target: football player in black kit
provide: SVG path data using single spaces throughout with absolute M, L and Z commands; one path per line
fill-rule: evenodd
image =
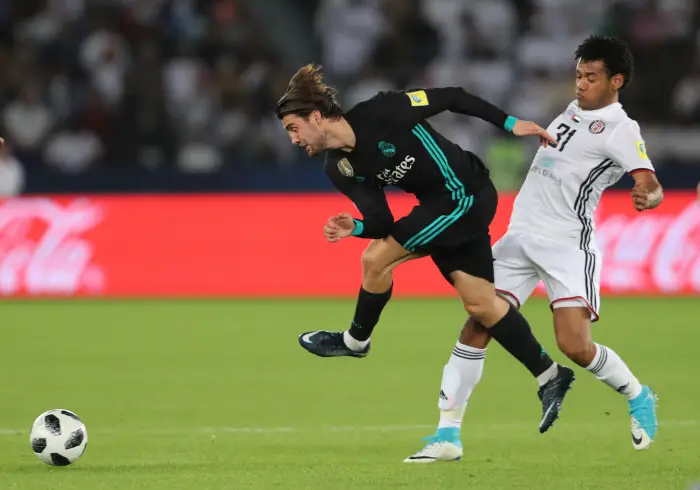
M 497 193 L 486 167 L 479 157 L 448 140 L 432 128 L 426 119 L 445 111 L 477 117 L 517 136 L 537 136 L 542 144 L 556 144 L 556 140 L 537 124 L 519 120 L 460 88 L 430 88 L 382 92 L 344 112 L 336 101 L 336 90 L 323 82 L 320 66 L 306 65 L 294 75 L 276 108 L 276 115 L 281 120 L 293 143 L 303 147 L 310 157 L 326 152 L 324 168 L 332 183 L 354 203 L 363 217 L 354 219 L 348 212 L 332 216 L 323 229 L 329 243 L 352 237 L 372 239 L 362 256 L 362 280 L 353 320 L 344 332 L 312 331 L 299 336 L 300 346 L 321 357 L 350 356 L 364 358 L 370 351 L 370 337 L 384 307 L 392 296 L 392 270 L 402 262 L 429 256 L 447 281 L 456 289 L 466 310 L 512 355 L 536 377 L 546 376 L 538 393 L 544 407 L 539 431 L 546 431 L 557 417 L 565 394 L 574 380 L 573 370 L 554 363 L 533 335 L 526 319 L 495 291 L 493 265 L 489 227 L 497 208 Z M 383 190 L 385 186 L 394 186 L 415 195 L 419 203 L 407 216 L 394 220 Z M 465 351 L 458 342 L 452 355 L 465 359 L 483 358 L 484 352 Z M 449 404 L 453 394 L 443 389 L 440 402 Z M 459 371 L 444 375 L 459 376 Z

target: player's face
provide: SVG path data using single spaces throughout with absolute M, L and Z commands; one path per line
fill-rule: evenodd
M 622 84 L 622 79 L 621 75 L 617 75 L 609 77 L 603 61 L 592 61 L 586 62 L 578 61 L 576 68 L 576 94 L 579 105 L 583 110 L 595 110 L 606 106 L 612 103 L 617 92 Z
M 298 145 L 305 149 L 309 156 L 314 156 L 319 154 L 326 149 L 326 138 L 321 126 L 321 119 L 318 113 L 314 112 L 307 119 L 296 115 L 287 115 L 283 117 L 282 122 L 293 144 Z

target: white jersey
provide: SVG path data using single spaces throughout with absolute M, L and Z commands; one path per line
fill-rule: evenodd
M 582 249 L 595 247 L 593 219 L 593 214 L 604 190 L 619 180 L 624 174 L 644 170 L 654 170 L 647 156 L 644 141 L 641 136 L 639 125 L 627 116 L 619 102 L 595 111 L 581 110 L 576 100 L 546 129 L 559 141 L 557 147 L 539 148 L 527 176 L 515 200 L 509 230 L 522 231 L 552 238 L 560 241 L 575 242 Z

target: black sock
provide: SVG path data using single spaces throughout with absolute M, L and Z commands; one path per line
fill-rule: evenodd
M 371 293 L 361 288 L 358 296 L 355 313 L 349 332 L 352 337 L 359 341 L 365 341 L 370 338 L 373 330 L 379 320 L 382 310 L 391 298 L 393 283 L 385 293 Z
M 488 330 L 493 338 L 497 340 L 509 353 L 519 361 L 536 377 L 548 369 L 554 362 L 548 355 L 532 333 L 529 324 L 522 314 L 515 307 L 511 306 L 509 310 L 503 318 Z

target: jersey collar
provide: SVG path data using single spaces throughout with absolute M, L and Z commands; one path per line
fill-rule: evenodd
M 622 109 L 622 103 L 616 102 L 602 108 L 595 110 L 585 110 L 581 109 L 579 105 L 578 100 L 574 100 L 574 109 L 577 114 L 588 116 L 594 116 L 601 115 L 612 110 Z

